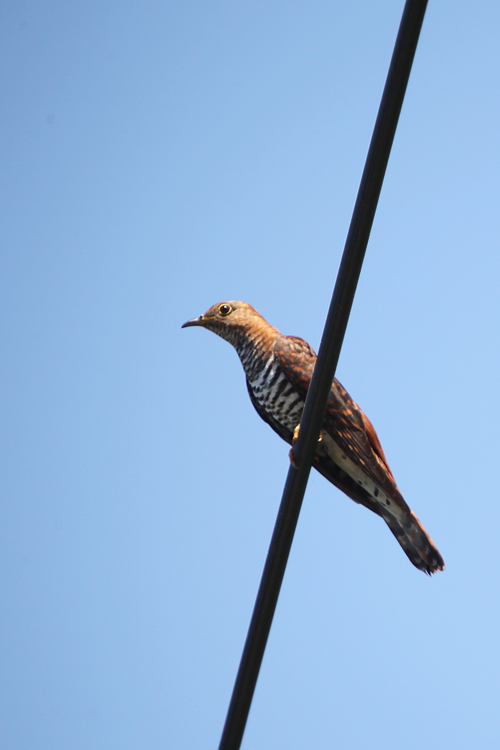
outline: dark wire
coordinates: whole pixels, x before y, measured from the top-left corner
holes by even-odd
[[[290,466],[265,566],[222,735],[219,750],[238,750],[241,743],[289,554],[321,427],[366,249],[421,29],[428,0],[407,0],[404,10],[351,222],[323,334],[316,365],[303,412],[299,437],[294,446],[295,465]]]

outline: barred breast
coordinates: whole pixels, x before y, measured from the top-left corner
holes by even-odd
[[[287,430],[293,434],[295,427],[300,423],[304,402],[287,379],[275,357],[271,356],[258,372],[247,373],[248,384],[254,398],[262,409]]]

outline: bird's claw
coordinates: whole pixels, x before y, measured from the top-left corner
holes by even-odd
[[[298,468],[294,457],[294,447],[297,440],[299,436],[300,428],[300,423],[295,427],[292,439],[292,447],[289,452],[289,457],[290,461],[295,468]],[[323,438],[323,434],[321,430],[318,439],[318,444],[322,442]],[[314,456],[314,460],[318,461],[317,456]]]

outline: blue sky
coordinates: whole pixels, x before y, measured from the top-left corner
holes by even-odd
[[[403,6],[403,2],[135,2],[4,2],[0,35],[3,166],[0,270],[2,431],[0,681],[0,730],[7,750],[217,748],[288,466],[288,448],[253,412],[238,357],[228,344],[208,332],[179,326],[224,298],[247,300],[284,333],[298,335],[318,346]],[[483,0],[450,5],[430,2],[337,373],[340,380],[373,421],[402,493],[440,547],[447,570],[430,579],[412,567],[381,520],[357,506],[315,473],[311,477],[242,747],[266,748],[497,748],[500,742],[498,548],[499,280],[500,7]]]

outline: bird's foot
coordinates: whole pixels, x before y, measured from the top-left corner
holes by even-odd
[[[289,452],[289,459],[292,465],[296,468],[298,468],[294,458],[294,449],[295,443],[298,438],[300,429],[300,423],[295,427],[292,439],[292,447]]]
[[[294,449],[295,443],[299,437],[300,427],[300,422],[294,430],[292,441],[292,447],[289,452],[289,457],[290,461],[295,468],[297,468],[297,464],[294,458]],[[318,444],[322,442],[323,438],[323,434],[321,430],[318,439]],[[314,456],[314,461],[318,461],[317,456]]]

